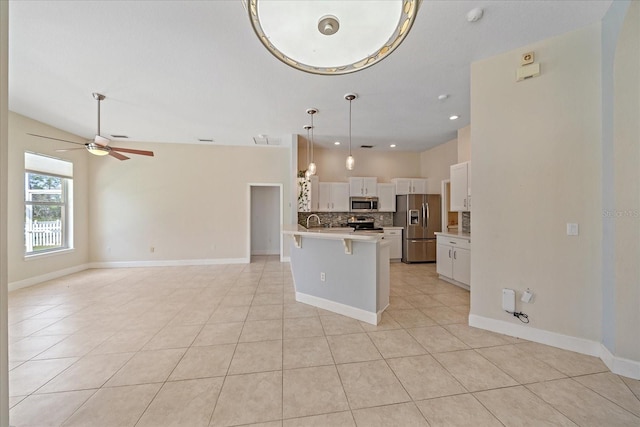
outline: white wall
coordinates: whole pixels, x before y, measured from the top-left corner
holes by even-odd
[[[523,324],[501,310],[501,288],[507,287],[522,291],[530,287],[536,295],[535,304],[516,305],[530,316],[531,323],[526,327],[600,343],[602,301],[600,277],[602,225],[601,221],[600,68],[600,24],[595,24],[580,30],[543,41],[472,64],[471,71],[471,97],[473,177],[474,194],[471,317],[517,325]],[[515,82],[515,72],[520,63],[520,54],[534,50],[536,59],[541,65],[541,76],[521,82]],[[566,222],[579,223],[580,236],[566,236]]]
[[[351,150],[355,160],[355,168],[351,172],[346,169],[345,162],[349,152],[341,148],[329,149],[316,146],[314,150],[314,160],[318,169],[317,174],[321,182],[346,182],[350,176],[368,176],[377,177],[379,182],[390,182],[391,178],[414,177],[421,177],[420,153],[410,152],[378,151],[361,149]],[[300,137],[298,147],[298,161],[299,169],[306,170],[307,162],[307,155],[305,139]]]
[[[458,130],[457,141],[458,146],[457,151],[458,158],[456,163],[460,163],[472,160],[471,159],[471,124],[465,127]]]
[[[442,144],[420,153],[421,171],[421,176],[428,177],[427,186],[427,192],[430,194],[441,194],[441,181],[450,178],[450,166],[457,163],[458,155],[458,141],[455,139],[443,144]]]
[[[7,240],[8,244],[9,280],[10,286],[22,281],[41,276],[45,278],[49,275],[86,265],[89,259],[89,211],[88,207],[89,177],[89,153],[83,150],[56,153],[55,149],[75,147],[70,144],[26,135],[31,133],[82,142],[82,138],[15,113],[9,112],[8,189],[9,207]],[[24,156],[25,150],[63,159],[73,162],[74,182],[73,203],[74,209],[73,218],[74,251],[49,256],[35,257],[25,260],[24,253]]]
[[[640,244],[640,125],[640,113],[640,2],[635,1],[630,4],[621,30],[615,55],[614,72],[614,130],[613,134],[615,210],[605,213],[610,221],[614,221],[615,233],[615,263],[614,267],[615,305],[615,347],[611,349],[616,356],[640,362],[640,335],[637,328],[640,323]],[[636,375],[640,376],[640,364]]]
[[[7,190],[8,172],[8,36],[9,14],[8,2],[2,1],[0,5],[0,426],[9,426],[9,409],[8,402],[9,398],[8,383],[8,321],[7,292],[8,278],[7,272],[8,260],[7,248],[8,200]]]
[[[273,255],[280,254],[280,242],[281,238],[280,233],[281,228],[280,219],[280,188],[272,186],[251,186],[251,255]]]
[[[248,225],[250,221],[248,183],[270,183],[283,185],[283,194],[288,195],[291,191],[290,147],[246,147],[128,142],[129,146],[153,150],[156,157],[133,156],[131,160],[121,162],[114,159],[92,158],[91,165],[92,170],[90,210],[92,228],[90,254],[91,261],[100,262],[163,262],[170,261],[199,262],[248,262],[250,237]],[[290,223],[289,198],[283,198],[284,223]]]

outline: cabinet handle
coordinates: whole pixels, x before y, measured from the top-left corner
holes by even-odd
[[[464,206],[466,209],[467,205],[467,200],[465,197],[464,202]]]
[[[332,201],[331,206],[332,210],[334,208],[334,204]]]
[[[451,258],[451,249],[449,249],[449,258]]]
[[[456,255],[457,251],[454,251],[454,259],[457,259]]]

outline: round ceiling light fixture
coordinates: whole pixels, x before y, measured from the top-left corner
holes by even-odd
[[[258,38],[271,54],[284,63],[299,70],[315,74],[330,75],[338,75],[351,73],[370,67],[391,54],[405,39],[415,20],[420,0],[389,0],[385,1],[367,0],[328,0],[324,1],[302,0],[293,1],[249,0],[248,12],[251,24]]]
[[[466,18],[468,22],[476,22],[480,20],[483,16],[483,9],[479,8],[474,8],[467,13]]]

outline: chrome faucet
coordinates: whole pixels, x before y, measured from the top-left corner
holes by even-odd
[[[308,230],[309,226],[309,220],[313,217],[314,217],[318,220],[317,221],[319,227],[321,225],[321,221],[318,215],[316,214],[313,214],[309,215],[306,221],[306,227]]]

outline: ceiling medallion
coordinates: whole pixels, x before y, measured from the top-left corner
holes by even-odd
[[[415,20],[417,12],[419,0],[393,0],[383,1],[361,0],[328,0],[324,1],[300,0],[291,1],[277,0],[249,0],[248,10],[251,24],[258,38],[271,54],[286,64],[299,70],[315,74],[328,75],[338,75],[356,72],[371,66],[390,55],[402,42],[409,32]]]

